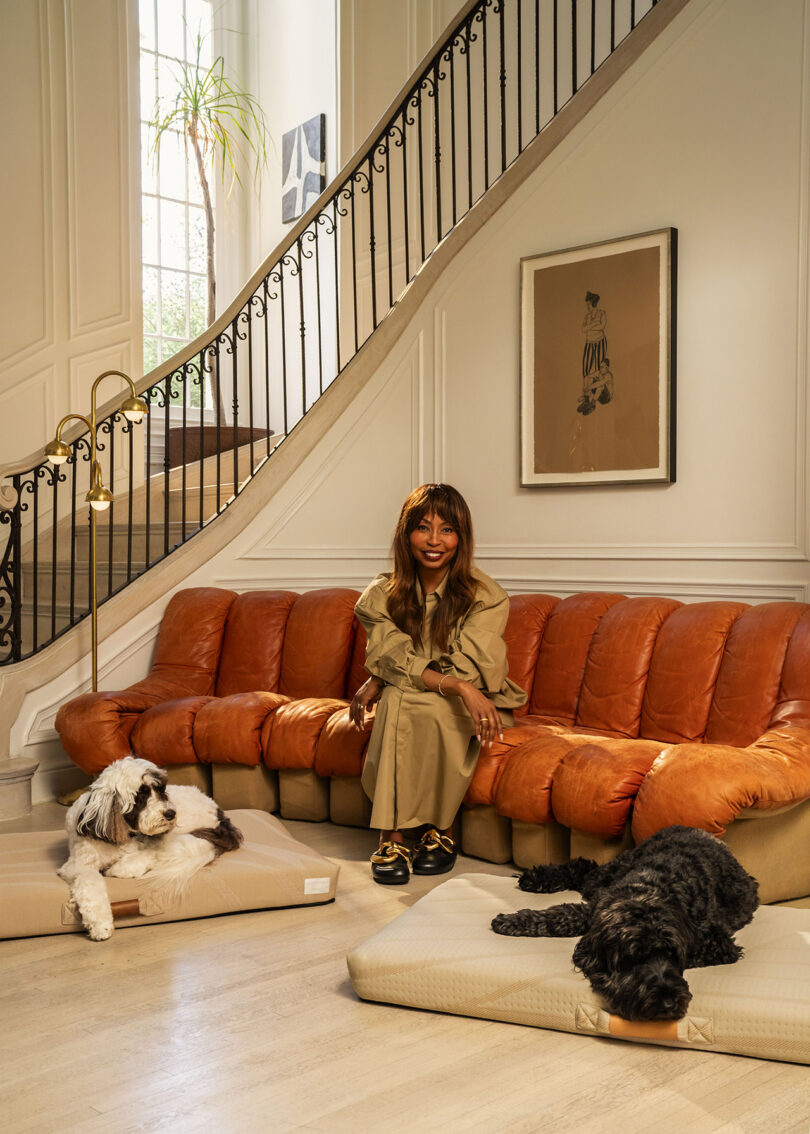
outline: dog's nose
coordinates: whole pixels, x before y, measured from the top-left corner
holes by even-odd
[[[176,811],[172,809],[167,809],[164,813],[164,817],[168,820],[173,820],[176,816]]]

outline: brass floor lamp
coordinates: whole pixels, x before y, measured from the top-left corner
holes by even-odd
[[[45,446],[45,454],[52,464],[59,465],[68,460],[72,452],[71,447],[61,440],[61,431],[66,422],[74,419],[83,421],[89,430],[90,442],[90,488],[85,497],[90,506],[90,555],[91,559],[90,580],[92,691],[98,691],[98,623],[97,578],[96,521],[97,512],[106,511],[113,499],[113,493],[102,484],[101,468],[96,455],[96,395],[98,386],[103,379],[113,375],[123,378],[130,386],[130,395],[121,404],[120,411],[127,420],[136,423],[141,421],[148,412],[147,403],[137,395],[133,382],[126,374],[116,370],[108,370],[99,375],[94,381],[91,391],[91,409],[89,418],[81,414],[69,413],[59,422],[54,439]]]

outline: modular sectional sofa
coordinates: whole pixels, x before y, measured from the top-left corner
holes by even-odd
[[[725,839],[760,883],[763,901],[810,895],[810,607],[801,603],[680,602],[667,598],[584,592],[565,599],[539,594],[513,596],[506,634],[512,676],[530,695],[501,741],[482,753],[461,814],[464,852],[499,863],[513,859],[520,866],[582,854],[603,861],[673,822],[704,828]],[[348,702],[364,679],[365,636],[352,613],[358,593],[348,589],[236,592],[195,587],[176,593],[163,616],[150,675],[124,691],[84,694],[61,707],[55,723],[66,752],[90,775],[131,751],[169,769],[171,778],[210,790],[222,806],[279,809],[283,817],[366,825],[370,809],[358,782],[371,725],[359,734],[348,721]]]

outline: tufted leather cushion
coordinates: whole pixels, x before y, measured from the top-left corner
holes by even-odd
[[[321,733],[330,717],[335,713],[347,708],[345,701],[332,698],[310,698],[298,699],[280,707],[273,715],[271,725],[263,731],[264,757],[265,764],[271,769],[313,769],[315,761],[315,753]]]
[[[650,663],[659,630],[667,617],[682,605],[675,600],[652,598],[633,598],[616,604],[603,616],[594,634],[586,664],[577,712],[576,724],[601,731],[616,732],[628,737],[638,737],[642,705]]]
[[[633,739],[597,737],[578,743],[563,757],[553,773],[551,795],[552,810],[558,822],[604,839],[619,838],[623,834],[640,784],[662,750],[661,742]]]
[[[373,714],[367,714],[364,729],[359,732],[350,721],[348,707],[344,707],[333,713],[327,718],[316,742],[314,761],[314,769],[321,777],[342,776],[360,776],[373,725]]]
[[[231,606],[225,630],[216,685],[216,695],[220,697],[257,690],[277,691],[279,687],[282,651],[289,614],[298,596],[289,591],[259,591],[238,595]]]
[[[509,662],[509,677],[527,692],[531,691],[539,653],[549,619],[560,600],[556,597],[541,594],[513,596],[510,600],[510,611],[504,635],[507,647]],[[528,703],[515,711],[516,717],[525,716],[529,711]]]
[[[780,692],[782,673],[791,634],[807,608],[797,603],[767,603],[748,608],[737,619],[728,636],[706,731],[706,742],[744,746],[750,744],[765,731],[771,718]]]
[[[704,738],[727,638],[736,620],[747,607],[740,603],[713,602],[688,604],[673,612],[661,627],[656,640],[644,697],[640,732],[641,736],[676,743]]]
[[[257,691],[215,698],[202,705],[193,723],[193,742],[197,757],[202,763],[231,764],[258,766],[262,761],[262,730],[267,718],[288,701],[282,694]]]
[[[550,717],[562,724],[575,723],[585,666],[593,637],[604,614],[615,604],[624,601],[624,596],[596,593],[574,595],[560,602],[550,615],[540,648],[530,699],[530,713]]]
[[[354,606],[360,594],[356,591],[335,588],[308,592],[298,596],[289,614],[282,656],[279,691],[292,698],[320,697],[341,698],[345,692],[354,632]]]
[[[55,722],[63,747],[73,761],[87,773],[95,774],[113,762],[130,754],[132,730],[141,713],[157,704],[179,698],[213,693],[226,618],[236,596],[235,592],[214,588],[188,588],[175,594],[166,606],[157,639],[152,670],[146,678],[123,691],[83,694],[60,707]]]
[[[213,698],[198,696],[167,701],[150,708],[139,717],[132,731],[132,750],[139,756],[161,766],[189,764],[197,763],[199,759],[193,740],[194,724],[198,711]]]

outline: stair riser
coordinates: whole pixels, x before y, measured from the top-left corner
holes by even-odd
[[[134,566],[143,563],[146,556],[147,539],[145,530],[136,528],[130,536],[125,526],[120,527],[116,524],[113,531],[112,546],[112,556],[114,564],[126,563],[128,551]],[[107,528],[100,528],[97,533],[97,563],[106,565],[110,557],[109,551],[110,547],[109,534]],[[162,552],[164,545],[164,531],[163,524],[151,526],[149,536],[149,547],[150,557],[154,558],[158,551]],[[88,532],[76,537],[75,552],[77,564],[87,564],[89,560],[90,539]],[[169,545],[172,546],[182,541],[184,535],[182,522],[172,521],[169,526]],[[188,518],[184,529],[186,539],[199,527],[196,516],[193,523]],[[66,562],[68,557],[68,547],[57,548],[58,563]]]
[[[53,595],[57,604],[69,604],[71,589],[70,573],[68,567],[57,565],[55,585],[51,571],[43,571],[38,574],[37,603],[40,618],[47,612],[46,618],[50,619],[50,607]],[[77,571],[74,583],[74,602],[77,609],[87,605],[89,601],[89,579],[87,567]],[[33,602],[33,571],[24,567],[22,583],[23,604],[30,606]],[[108,591],[108,573],[105,566],[103,572],[100,568],[97,573],[97,590],[99,599],[105,597]],[[127,580],[126,566],[122,567],[114,566],[112,574],[112,589],[115,589]],[[137,574],[142,564],[133,564],[133,575]]]

